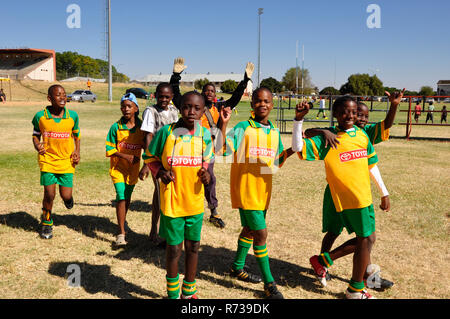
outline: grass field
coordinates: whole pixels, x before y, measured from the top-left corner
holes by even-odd
[[[38,235],[43,190],[39,183],[39,170],[35,152],[31,142],[31,120],[34,114],[47,105],[44,93],[49,84],[38,82],[32,91],[18,84],[13,101],[0,105],[0,136],[2,143],[0,154],[0,242],[0,298],[165,298],[165,252],[152,247],[148,241],[151,216],[149,212],[153,187],[151,180],[140,182],[136,186],[127,220],[131,230],[128,235],[129,247],[121,250],[111,249],[116,233],[115,209],[113,205],[114,189],[108,173],[109,161],[105,156],[104,141],[110,125],[121,117],[118,100],[127,85],[117,85],[114,89],[114,103],[106,102],[105,85],[95,84],[93,88],[102,98],[96,103],[69,103],[68,107],[79,113],[82,138],[81,162],[76,171],[74,190],[75,206],[71,211],[66,210],[58,194],[54,206],[54,238],[48,241],[41,240]],[[371,260],[382,268],[382,276],[395,282],[394,288],[381,293],[373,292],[377,298],[433,298],[446,299],[450,297],[449,280],[449,235],[450,199],[448,188],[450,181],[450,144],[446,142],[393,139],[375,146],[380,160],[379,167],[391,195],[391,212],[385,213],[376,208],[377,238]],[[348,256],[336,261],[331,269],[332,279],[326,288],[321,288],[310,270],[309,257],[319,252],[321,240],[321,211],[323,191],[326,184],[323,162],[305,163],[293,155],[273,178],[274,189],[267,220],[269,233],[268,244],[271,268],[280,290],[286,298],[303,299],[343,298],[347,282],[351,275],[352,258]],[[229,164],[217,164],[215,170],[218,181],[219,210],[228,226],[221,230],[209,224],[205,213],[199,260],[197,283],[200,298],[261,298],[263,284],[246,284],[232,279],[227,273],[233,259],[240,227],[238,211],[231,209],[229,191]],[[416,136],[450,136],[449,127],[413,127]],[[81,270],[81,288],[69,287],[67,269],[70,264],[77,264]],[[233,113],[232,125],[249,117],[249,104],[245,99],[239,106],[237,114]],[[252,271],[259,272],[252,250],[246,261]],[[404,136],[405,126],[394,126],[390,134]],[[352,237],[344,231],[335,244],[340,244]],[[282,135],[283,143],[288,148],[291,143],[291,135]],[[374,112],[371,121],[384,117],[384,112]],[[379,194],[373,189],[375,207],[379,206]],[[70,92],[78,86],[64,84]],[[308,123],[304,126],[318,126],[318,123]],[[180,273],[185,268],[180,262]]]

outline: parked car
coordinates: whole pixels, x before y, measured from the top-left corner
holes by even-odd
[[[132,93],[137,97],[135,98],[149,99],[150,95],[150,93],[141,88],[130,88],[126,90],[126,93]]]
[[[83,102],[86,101],[90,101],[94,103],[96,101],[97,97],[94,93],[88,90],[77,90],[67,96],[67,100],[68,102],[73,101]]]

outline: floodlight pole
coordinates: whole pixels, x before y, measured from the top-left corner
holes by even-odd
[[[107,0],[108,18],[108,96],[109,102],[112,102],[112,73],[111,52],[111,0]]]
[[[261,73],[260,66],[260,61],[261,43],[261,16],[263,13],[263,8],[258,8],[258,66],[257,85],[258,89],[260,85],[260,77]]]

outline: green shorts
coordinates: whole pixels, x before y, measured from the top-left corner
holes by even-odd
[[[73,173],[65,173],[61,174],[46,172],[42,172],[41,170],[40,179],[40,185],[45,186],[54,185],[52,184],[57,184],[64,187],[73,187]]]
[[[134,189],[135,185],[129,185],[125,183],[115,183],[114,185],[116,192],[116,201],[130,199]]]
[[[329,185],[327,185],[324,194],[323,204],[322,225],[322,232],[330,232],[336,235],[340,235],[343,229],[344,225],[341,218],[340,213],[337,212],[332,198],[330,190]]]
[[[354,232],[358,237],[369,237],[375,230],[375,215],[373,205],[359,209],[348,209],[341,212],[336,211],[330,190],[329,185],[327,185],[324,194],[322,224],[322,232],[330,232],[336,235],[340,235],[344,226],[350,234]]]
[[[346,228],[349,234],[354,233],[359,237],[367,237],[375,232],[375,214],[374,209],[372,204],[369,206],[364,208],[356,209],[350,209],[344,210],[339,213],[343,224]]]
[[[267,228],[265,220],[267,210],[246,210],[239,208],[239,211],[241,220],[241,224],[243,227],[247,227],[251,230],[259,230]]]
[[[166,216],[161,212],[160,219],[160,224],[159,235],[163,238],[165,238],[168,245],[177,245],[181,244],[185,240],[200,241],[201,237],[201,232],[203,221],[203,217],[204,213],[199,214],[195,215],[182,217],[178,217],[174,218]]]

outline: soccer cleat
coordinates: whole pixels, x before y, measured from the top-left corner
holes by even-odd
[[[232,268],[231,267],[230,275],[233,277],[237,278],[237,279],[245,282],[254,283],[260,283],[262,280],[259,276],[249,273],[244,269],[235,270]]]
[[[53,237],[52,226],[43,224],[41,226],[40,237],[43,239],[51,239]]]
[[[181,294],[181,299],[199,299],[197,295],[197,293],[194,294],[189,296],[187,296],[183,294]]]
[[[346,290],[346,298],[349,299],[377,299],[371,295],[365,290],[364,290],[357,292],[352,292],[347,289]]]
[[[383,278],[381,278],[381,274],[380,267],[376,265],[372,264],[368,264],[366,272],[368,276],[369,277],[365,279],[365,286],[371,289],[378,291],[383,291],[392,287],[394,284],[393,282]]]
[[[213,215],[210,216],[209,221],[210,222],[215,226],[219,228],[223,228],[225,227],[225,223],[224,222],[217,213],[216,215],[213,216]]]
[[[310,258],[310,263],[313,268],[315,274],[317,278],[324,288],[327,284],[327,272],[328,272],[327,268],[323,266],[319,263],[318,257],[319,256],[315,255]]]
[[[275,282],[273,282],[269,283],[264,285],[264,290],[265,298],[268,299],[284,299],[284,298],[280,291],[278,290],[276,285]]]
[[[127,245],[127,242],[125,240],[125,235],[123,234],[119,234],[118,236],[117,234],[116,241],[114,243],[115,246],[118,247],[123,247]]]
[[[74,202],[73,197],[71,198],[67,201],[63,201],[66,208],[68,209],[72,209],[74,205]]]

